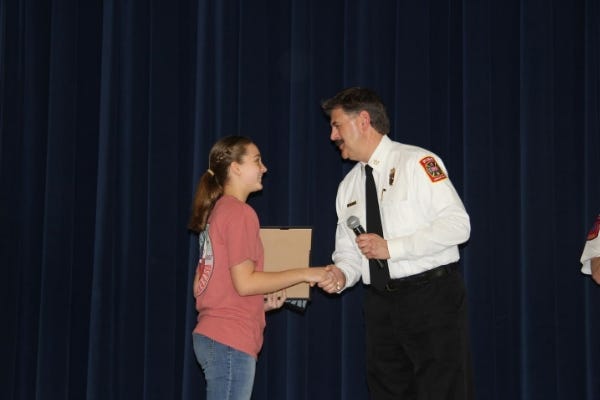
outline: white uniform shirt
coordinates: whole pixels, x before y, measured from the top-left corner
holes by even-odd
[[[591,274],[591,259],[596,257],[600,257],[600,237],[599,233],[600,229],[600,216],[599,214],[592,228],[588,234],[587,239],[580,261],[582,265],[581,273],[582,272],[586,274]]]
[[[444,165],[436,155],[421,148],[392,141],[384,135],[368,163],[373,169],[373,174],[379,197],[379,202],[382,219],[383,236],[387,241],[390,258],[388,262],[391,279],[414,275],[436,267],[454,262],[459,259],[458,245],[468,240],[470,233],[469,217],[460,198],[446,174]],[[369,262],[356,245],[354,232],[347,225],[347,219],[351,216],[358,217],[363,227],[367,227],[365,203],[365,175],[363,163],[357,163],[339,185],[336,201],[336,208],[338,219],[335,250],[332,256],[334,262],[346,275],[346,287],[356,284],[361,277],[364,283],[370,284]]]

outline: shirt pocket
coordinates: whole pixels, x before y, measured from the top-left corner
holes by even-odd
[[[399,202],[403,202],[408,200],[408,191],[407,189],[408,185],[398,179],[399,180],[392,185],[386,185],[379,193],[380,197],[379,201],[382,208],[395,204]]]
[[[408,193],[405,186],[396,185],[387,188],[383,193],[383,197],[380,203],[381,207],[382,223],[384,231],[388,238],[401,237],[414,233],[416,224],[415,213],[419,211],[415,209],[415,205],[408,199]]]

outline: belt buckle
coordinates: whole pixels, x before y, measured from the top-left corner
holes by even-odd
[[[399,290],[396,286],[395,288],[391,282],[388,282],[384,287],[384,289],[388,292],[395,292]]]

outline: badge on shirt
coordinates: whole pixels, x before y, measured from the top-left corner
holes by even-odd
[[[587,236],[587,241],[593,240],[593,239],[597,238],[600,230],[600,216],[599,214],[593,226],[589,232]]]
[[[430,156],[427,156],[420,160],[420,163],[423,168],[432,182],[437,182],[448,178],[442,169],[434,158]]]
[[[392,186],[394,182],[395,178],[395,174],[396,172],[395,168],[391,168],[389,173],[388,180],[389,186]]]

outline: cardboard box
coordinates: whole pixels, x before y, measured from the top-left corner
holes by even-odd
[[[312,235],[312,228],[272,227],[265,227],[260,229],[260,234],[264,249],[264,271],[279,271],[294,268],[301,268],[310,266],[310,255]],[[301,299],[309,300],[310,296],[310,288],[308,283],[301,283],[286,289],[288,300]]]

